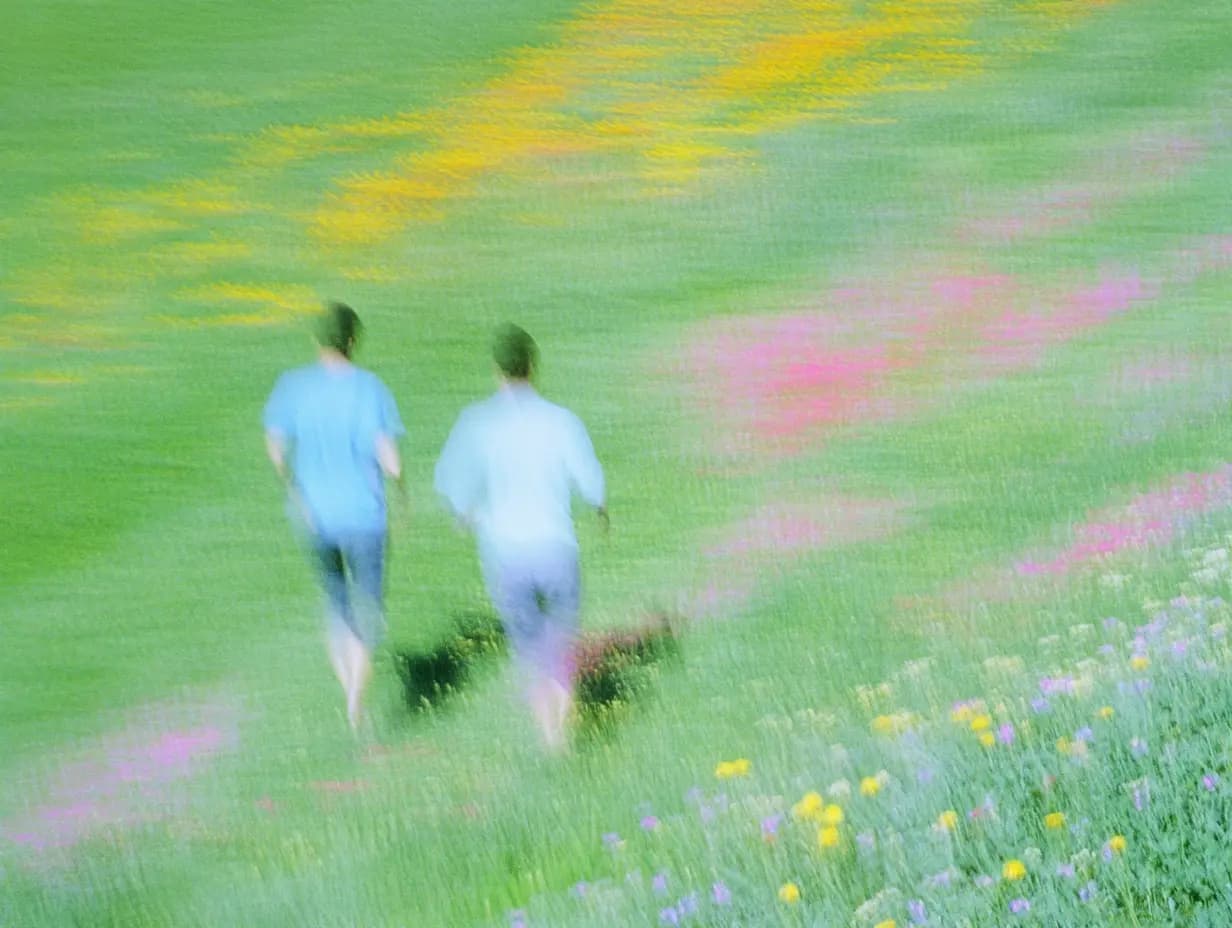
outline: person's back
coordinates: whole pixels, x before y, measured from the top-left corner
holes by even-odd
[[[532,547],[561,543],[576,546],[570,501],[574,491],[594,508],[603,505],[603,476],[582,423],[569,411],[543,398],[529,384],[509,384],[467,412],[467,426],[471,431],[474,453],[474,500],[472,512],[481,547],[488,551]]]
[[[375,374],[352,365],[317,363],[286,373],[276,388],[268,418],[277,423],[291,441],[292,472],[307,513],[317,531],[332,536],[383,529],[386,521],[383,479],[376,451],[377,436],[392,430],[389,394]]]

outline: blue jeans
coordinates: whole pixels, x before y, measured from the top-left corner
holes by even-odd
[[[383,637],[385,626],[383,610],[383,588],[386,535],[385,531],[341,533],[331,536],[315,535],[311,540],[311,551],[327,600],[331,630],[349,629],[371,652]]]
[[[534,671],[568,685],[573,677],[573,642],[576,635],[580,593],[579,555],[576,547],[561,544],[495,555],[487,551],[482,558],[483,574],[490,597],[501,618],[505,632],[516,657]]]

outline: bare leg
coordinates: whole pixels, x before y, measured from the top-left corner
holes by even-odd
[[[349,691],[350,671],[348,661],[347,639],[349,634],[341,620],[334,619],[330,624],[327,634],[327,648],[331,665],[338,681],[344,692]]]
[[[572,695],[567,687],[550,677],[538,677],[531,685],[529,696],[532,711],[546,749],[552,753],[560,753],[566,750],[568,745],[568,734],[567,723],[572,704]]]
[[[357,729],[361,720],[363,694],[372,675],[371,657],[365,645],[355,635],[349,635],[346,663],[348,677],[345,685],[346,693],[348,722],[353,730]]]

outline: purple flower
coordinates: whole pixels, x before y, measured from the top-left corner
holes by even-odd
[[[1031,707],[1034,712],[1038,714],[1042,714],[1049,711],[1050,705],[1047,699],[1041,696],[1032,699],[1031,703]]]
[[[1118,630],[1121,625],[1119,619],[1112,617],[1108,617],[1103,620],[1103,626],[1106,631],[1110,632]]]
[[[1142,695],[1152,688],[1151,679],[1143,678],[1134,681],[1134,687],[1138,695]]]
[[[1073,692],[1075,684],[1073,678],[1068,676],[1053,678],[1045,677],[1040,680],[1040,687],[1042,694],[1046,696],[1057,694],[1069,694]]]
[[[1103,644],[1098,649],[1099,653],[1107,657],[1115,656],[1116,649],[1112,644]]]
[[[856,835],[856,841],[860,849],[864,851],[872,851],[875,846],[875,838],[872,832],[861,832]]]
[[[1079,889],[1079,899],[1084,903],[1090,902],[1095,896],[1097,892],[1097,885],[1093,879]]]
[[[927,915],[925,905],[922,900],[915,899],[907,901],[907,908],[910,921],[914,925],[925,925],[927,922]]]
[[[1146,755],[1149,750],[1147,743],[1136,735],[1130,742],[1130,748],[1131,752],[1135,758],[1140,758]]]
[[[653,815],[645,815],[640,821],[641,828],[646,831],[653,831],[659,826],[659,820]]]
[[[1076,874],[1075,867],[1069,863],[1062,863],[1057,866],[1056,871],[1056,875],[1067,879],[1073,879]]]
[[[684,798],[686,802],[700,802],[702,797],[702,792],[699,786],[693,786],[685,793]]]
[[[572,888],[572,892],[576,897],[581,898],[585,897],[589,889],[588,884],[584,881],[578,881]]]
[[[995,885],[996,881],[992,876],[982,874],[975,877],[974,881],[975,885],[981,888],[986,888]]]
[[[716,816],[715,810],[708,805],[702,804],[699,809],[699,815],[703,824],[709,824],[713,822]]]
[[[1218,774],[1212,772],[1203,776],[1202,783],[1203,787],[1208,791],[1213,791],[1218,787],[1220,780]]]
[[[723,906],[730,905],[732,898],[731,890],[721,881],[713,883],[712,890],[712,897],[713,901],[716,905]]]
[[[998,730],[998,739],[1002,745],[1012,745],[1015,739],[1015,731],[1014,726],[1010,723],[1003,723]]]
[[[1141,786],[1135,786],[1132,793],[1132,798],[1136,811],[1141,812],[1149,802],[1149,789]]]
[[[660,910],[659,919],[661,924],[674,926],[679,924],[680,920],[680,915],[675,907],[670,906]]]
[[[1020,897],[1010,901],[1009,908],[1010,912],[1014,914],[1024,914],[1030,910],[1030,902],[1025,898]]]
[[[526,928],[526,914],[524,910],[514,910],[509,913],[510,924],[510,928]]]
[[[690,893],[680,899],[677,905],[677,909],[682,917],[694,915],[698,912],[699,908],[698,899],[696,893]]]
[[[661,895],[667,892],[667,877],[666,873],[661,871],[653,876],[651,885],[654,892]]]
[[[1076,731],[1074,736],[1075,740],[1086,742],[1088,742],[1093,739],[1093,731],[1090,726],[1084,726]]]
[[[920,785],[926,785],[932,782],[935,776],[935,771],[926,767],[918,770],[916,775],[917,781]]]
[[[761,829],[763,840],[771,840],[777,837],[779,827],[783,819],[782,814],[775,814],[764,818],[761,822]]]
[[[616,850],[621,846],[622,841],[618,833],[612,832],[607,832],[602,837],[603,846],[609,850]]]
[[[1177,640],[1172,645],[1171,649],[1174,657],[1178,659],[1183,659],[1187,653],[1188,647],[1188,642],[1184,640]]]
[[[952,875],[949,869],[938,872],[929,880],[934,887],[949,887],[952,882]]]

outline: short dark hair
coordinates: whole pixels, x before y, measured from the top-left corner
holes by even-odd
[[[494,339],[492,353],[497,366],[505,376],[514,379],[528,379],[538,362],[538,350],[534,339],[524,330],[518,326],[510,323],[503,326],[498,330]]]
[[[349,306],[340,302],[329,302],[319,318],[317,328],[317,341],[321,346],[333,349],[349,358],[363,328],[357,313]]]

